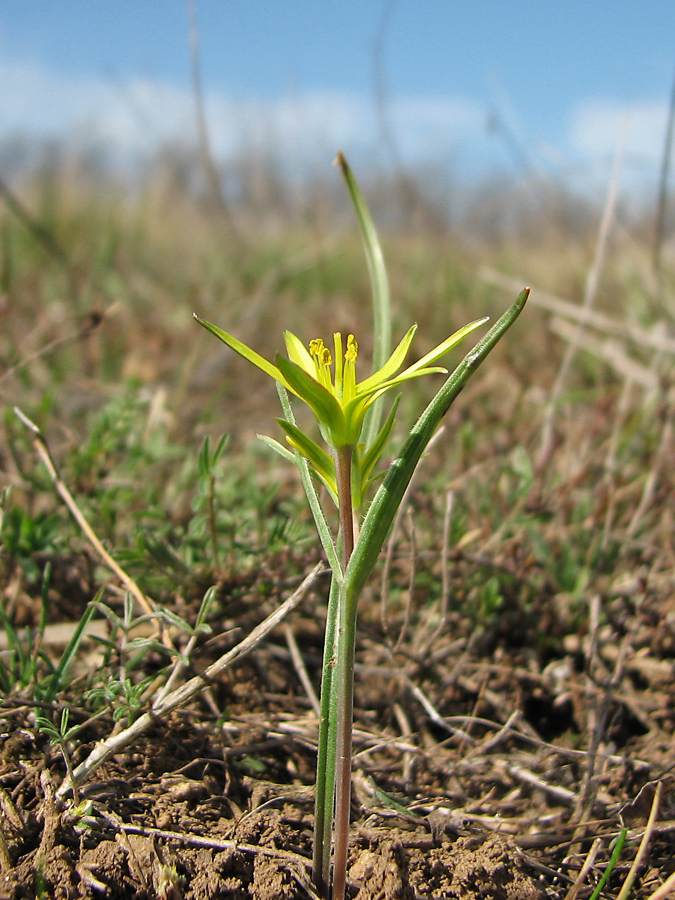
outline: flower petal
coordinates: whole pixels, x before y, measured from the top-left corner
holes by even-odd
[[[284,331],[284,338],[289,359],[297,365],[304,369],[308,374],[314,376],[316,369],[315,362],[305,346],[299,338],[289,331]]]
[[[463,340],[470,333],[481,325],[488,321],[490,317],[484,317],[468,324],[457,331],[411,366],[400,375],[412,374],[434,362]]]
[[[358,394],[370,391],[384,381],[390,378],[396,373],[403,363],[418,325],[413,325],[408,331],[382,368],[358,384],[356,388]]]
[[[340,332],[335,332],[333,336],[334,342],[334,385],[336,396],[341,397],[343,392],[343,355],[342,336]]]

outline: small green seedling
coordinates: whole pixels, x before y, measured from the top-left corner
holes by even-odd
[[[223,329],[196,316],[197,321],[229,347],[277,381],[284,417],[276,420],[285,434],[288,447],[268,437],[265,442],[298,466],[324,550],[332,570],[323,661],[314,838],[313,877],[319,894],[341,900],[345,895],[351,786],[354,661],[357,605],[363,586],[373,569],[415,468],[445,413],[474,372],[523,310],[529,291],[525,288],[512,306],[454,370],[418,420],[395,461],[383,472],[379,470],[394,427],[397,399],[381,425],[381,405],[385,396],[404,382],[428,374],[448,372],[436,363],[487,319],[483,317],[463,327],[407,368],[402,368],[417,328],[413,324],[391,353],[389,291],[380,245],[366,205],[343,155],[337,155],[357,216],[365,245],[373,289],[375,345],[373,374],[359,382],[356,374],[358,344],[353,335],[334,334],[329,348],[320,338],[310,342],[307,348],[296,335],[285,332],[286,356],[277,355],[273,364]],[[289,394],[307,403],[316,417],[323,446],[296,425]],[[314,481],[322,483],[338,509],[339,531],[333,536]],[[365,504],[377,482],[379,486],[370,505]]]
[[[68,743],[80,731],[80,726],[74,726],[68,729],[69,715],[69,710],[66,706],[62,711],[58,727],[48,718],[41,716],[36,716],[36,725],[39,731],[47,735],[52,745],[59,747],[65,763],[69,779],[71,779],[73,786],[73,800],[76,807],[80,805],[79,792],[73,778],[73,768]]]

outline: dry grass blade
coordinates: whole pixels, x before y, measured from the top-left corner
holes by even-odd
[[[675,896],[675,872],[673,872],[660,887],[653,892],[646,900],[668,900],[674,896]]]
[[[292,629],[290,625],[286,624],[284,630],[286,641],[293,664],[309,700],[316,715],[320,717],[320,703],[313,686]]]
[[[658,388],[660,381],[657,373],[638,362],[628,355],[623,347],[617,342],[607,338],[600,340],[588,334],[578,336],[578,327],[555,316],[551,321],[550,326],[553,331],[568,341],[576,341],[577,347],[591,353],[611,366],[619,377],[630,380],[648,390],[652,391]]]
[[[619,176],[623,153],[623,140],[616,154],[605,206],[599,229],[595,255],[592,265],[588,273],[582,306],[584,310],[590,309],[594,301],[606,253],[610,229],[614,216],[618,195]],[[583,332],[583,325],[579,322],[576,335],[569,343],[562,360],[544,412],[539,451],[536,463],[537,470],[541,471],[551,456],[554,430],[554,420],[558,401],[561,394],[577,349],[578,342]]]
[[[647,855],[656,824],[663,791],[663,783],[659,780],[655,790],[650,813],[644,833],[635,858],[627,875],[624,883],[617,897],[617,900],[628,900],[633,884],[640,869],[646,860]]]
[[[101,313],[91,313],[82,324],[70,333],[54,338],[46,344],[23,358],[20,362],[6,369],[0,376],[0,383],[18,374],[37,360],[49,354],[58,347],[70,342],[74,342],[84,338],[100,327],[104,319],[114,314],[117,310],[117,304],[114,304]]]
[[[133,597],[142,611],[147,614],[156,616],[156,611],[153,604],[143,593],[137,584],[117,563],[107,551],[90,525],[68,488],[59,475],[45,438],[38,426],[27,417],[18,407],[14,407],[15,414],[34,436],[33,445],[44,464],[57,492],[64,502],[75,520],[103,562],[117,577],[125,588]],[[171,647],[171,642],[163,622],[157,617],[157,625],[166,646]]]
[[[530,303],[562,318],[568,319],[596,330],[606,335],[612,335],[628,340],[636,345],[671,355],[675,355],[675,339],[671,338],[659,327],[650,331],[600,313],[593,309],[567,301],[547,291],[534,287],[530,296]],[[506,276],[489,267],[481,267],[479,274],[484,281],[500,288],[508,293],[518,289],[525,279],[517,279]]]
[[[671,453],[674,427],[673,422],[674,409],[671,405],[667,412],[667,417],[662,429],[659,444],[656,451],[655,457],[646,479],[641,498],[628,527],[627,534],[632,537],[636,532],[646,512],[652,503],[659,479],[667,460],[671,457]]]
[[[593,843],[585,859],[577,877],[565,896],[565,900],[576,900],[577,897],[585,882],[587,877],[593,866],[598,853],[602,844],[602,838],[596,838]]]

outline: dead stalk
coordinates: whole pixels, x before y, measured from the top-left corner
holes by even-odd
[[[638,873],[645,861],[656,823],[663,789],[663,784],[660,780],[656,787],[648,821],[635,858],[627,875],[624,883],[617,897],[617,900],[628,900],[633,884]]]
[[[606,253],[610,229],[614,217],[618,194],[619,177],[623,155],[623,139],[616,153],[605,206],[599,229],[595,255],[592,265],[588,273],[582,306],[584,310],[591,308],[595,298]],[[569,341],[544,412],[539,451],[535,467],[540,473],[552,453],[554,434],[554,422],[556,410],[583,331],[583,324],[579,322],[574,338]]]

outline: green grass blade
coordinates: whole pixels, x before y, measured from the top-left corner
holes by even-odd
[[[623,827],[620,831],[615,843],[613,851],[610,859],[601,878],[591,896],[589,900],[597,900],[605,886],[620,857],[627,835],[627,828]]]
[[[79,649],[85,634],[86,628],[96,609],[94,603],[98,601],[104,592],[101,588],[94,600],[86,609],[59,662],[57,669],[52,678],[44,697],[46,703],[52,702],[63,685],[67,673]]]
[[[389,357],[391,345],[391,308],[388,278],[381,248],[377,234],[365,201],[350,168],[341,152],[337,156],[337,162],[343,174],[356,213],[365,247],[372,288],[374,325],[373,373],[383,367]],[[383,400],[377,400],[366,415],[363,433],[363,440],[367,448],[375,439],[379,430]]]
[[[49,593],[49,588],[51,580],[52,568],[51,562],[48,562],[45,566],[41,588],[41,608],[40,619],[38,629],[38,634],[41,642],[47,624],[50,606]]]

